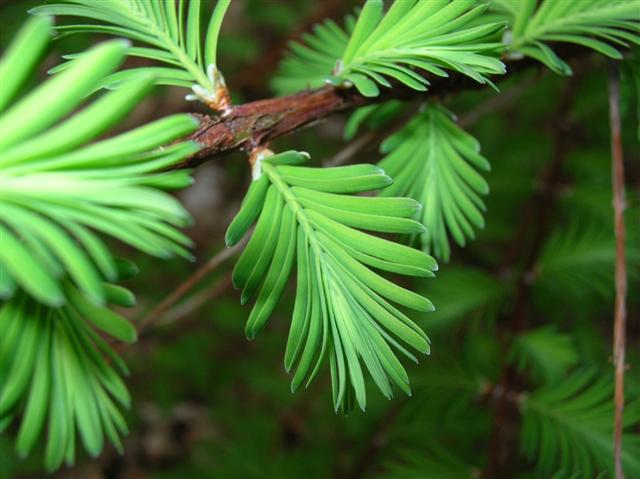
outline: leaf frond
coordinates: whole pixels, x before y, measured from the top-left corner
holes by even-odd
[[[303,37],[304,44],[291,43],[291,53],[282,63],[278,77],[273,85],[281,94],[319,86],[326,81],[355,87],[363,96],[374,97],[380,93],[380,87],[391,87],[391,79],[420,92],[428,89],[429,81],[417,72],[424,72],[440,76],[448,76],[447,69],[468,76],[481,83],[490,83],[488,75],[505,73],[504,65],[495,55],[502,47],[497,37],[505,24],[494,22],[479,26],[470,26],[471,22],[485,12],[486,6],[463,0],[422,2],[413,0],[396,0],[384,14],[382,0],[367,0],[352,29],[343,29],[330,20],[315,27],[314,34]]]
[[[0,329],[4,332],[0,341],[0,363],[3,373],[0,379],[0,421],[7,426],[15,420],[19,423],[15,447],[19,456],[28,456],[41,435],[46,431],[45,464],[49,471],[56,469],[65,461],[69,465],[74,463],[77,434],[86,450],[93,458],[102,451],[105,436],[118,450],[122,451],[121,436],[129,432],[121,411],[130,405],[129,394],[120,376],[128,373],[125,364],[97,332],[96,328],[119,340],[130,342],[136,340],[136,331],[128,321],[105,306],[98,306],[68,281],[63,285],[68,302],[60,308],[52,308],[36,301],[21,292],[0,308]],[[133,297],[129,290],[108,283],[109,303],[121,306],[131,306]]]
[[[429,286],[429,294],[438,308],[429,319],[430,326],[436,330],[447,330],[462,322],[466,323],[475,318],[490,318],[495,316],[509,296],[511,291],[511,286],[482,271],[470,268],[454,267],[449,267],[442,270],[437,281]]]
[[[297,266],[296,298],[285,356],[286,371],[295,369],[292,391],[312,381],[327,355],[330,363],[335,409],[348,410],[355,401],[364,411],[366,399],[362,362],[384,395],[391,398],[393,384],[409,394],[409,377],[391,348],[415,359],[401,342],[421,353],[429,353],[429,340],[422,330],[392,303],[420,311],[430,311],[434,308],[429,300],[386,279],[373,269],[411,276],[432,277],[437,267],[435,260],[425,253],[361,231],[365,230],[384,233],[416,233],[424,230],[421,224],[409,218],[419,209],[419,204],[409,198],[383,198],[355,196],[349,194],[381,189],[389,185],[392,181],[380,168],[367,164],[320,169],[297,166],[309,157],[303,153],[291,151],[261,159],[256,167],[261,174],[251,185],[239,212],[227,231],[227,244],[236,244],[256,219],[256,227],[234,270],[233,282],[242,292],[242,303],[257,296],[246,327],[247,336],[252,339],[265,325],[281,295],[295,262]]]
[[[218,37],[224,15],[231,0],[219,0],[208,23],[206,34],[202,42],[201,16],[202,0],[151,2],[144,0],[110,1],[97,3],[92,0],[68,0],[64,3],[39,6],[31,10],[32,14],[66,16],[78,18],[79,23],[57,27],[58,31],[66,34],[73,33],[93,32],[113,35],[130,39],[145,46],[130,46],[127,50],[128,55],[154,60],[167,66],[161,67],[141,67],[114,73],[105,78],[99,87],[114,88],[121,86],[122,82],[144,74],[152,73],[156,84],[181,86],[193,89],[193,97],[211,105],[217,104],[220,89],[224,89],[225,85],[216,63]],[[76,59],[85,54],[73,55],[71,61],[61,66],[58,70],[69,69]],[[88,20],[93,23],[84,23]]]
[[[596,477],[598,472],[607,471],[612,475],[613,467],[613,423],[614,409],[612,381],[607,377],[597,378],[593,371],[579,371],[565,380],[542,388],[525,397],[520,404],[523,422],[521,432],[521,448],[525,455],[536,462],[537,473],[545,477],[557,474],[552,477]],[[640,437],[635,433],[626,433],[624,437],[623,466],[630,478],[640,475]],[[640,405],[637,398],[627,404],[624,420],[625,426],[636,423],[640,417]]]
[[[616,254],[615,239],[613,233],[608,227],[596,224],[581,225],[574,222],[565,228],[556,230],[544,245],[540,258],[535,268],[535,283],[537,288],[577,300],[584,296],[585,291],[592,291],[604,299],[611,298],[613,293],[613,272]],[[637,245],[637,228],[630,222],[626,252],[629,275],[634,280],[640,276],[640,249]]]
[[[579,361],[578,353],[570,335],[558,332],[552,325],[527,332],[518,336],[513,342],[508,361],[516,365],[521,372],[529,371],[533,379],[540,383],[554,383],[560,380]]]
[[[425,206],[418,217],[427,229],[417,237],[425,250],[446,261],[450,256],[449,236],[453,237],[457,244],[464,246],[467,240],[475,237],[474,228],[483,228],[485,206],[481,196],[489,192],[489,185],[478,171],[489,171],[490,164],[480,153],[480,145],[475,139],[455,124],[453,115],[438,104],[427,104],[422,112],[417,115],[403,128],[385,140],[381,146],[381,151],[386,154],[379,165],[394,178],[394,184],[380,194],[412,197]]]
[[[493,6],[506,15],[510,23],[510,47],[513,55],[523,54],[539,61],[560,75],[571,75],[571,68],[553,50],[547,43],[570,43],[592,49],[610,58],[619,59],[623,57],[615,47],[627,48],[633,45],[640,45],[640,10],[636,2],[623,0],[566,1],[546,0],[539,2],[532,0],[505,0],[492,2]]]
[[[395,458],[384,463],[384,471],[379,477],[386,479],[413,479],[421,477],[435,479],[475,479],[481,471],[477,466],[470,465],[450,449],[443,446],[432,445],[424,450],[416,451],[408,450],[402,451]]]
[[[404,103],[398,100],[390,100],[383,103],[363,106],[355,110],[349,117],[345,125],[343,135],[344,140],[349,140],[353,139],[361,128],[364,127],[369,130],[376,130],[386,126],[390,123],[395,120],[406,111]]]
[[[162,149],[163,145],[194,131],[198,122],[188,115],[175,115],[105,140],[89,143],[120,121],[148,93],[152,81],[150,77],[140,77],[117,91],[106,93],[70,116],[85,100],[94,83],[112,72],[123,60],[126,47],[121,41],[110,41],[90,49],[68,69],[7,106],[0,116],[0,167],[0,232],[0,297],[9,298],[18,287],[49,306],[60,306],[66,299],[60,282],[67,277],[97,304],[103,304],[107,296],[102,280],[113,280],[115,276],[114,260],[97,232],[116,238],[147,253],[162,257],[177,254],[188,257],[189,239],[175,228],[189,223],[189,215],[173,197],[160,190],[180,188],[191,183],[190,175],[185,171],[162,172],[168,167],[198,150],[197,144],[179,143]]]

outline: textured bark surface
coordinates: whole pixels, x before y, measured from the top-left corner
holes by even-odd
[[[260,146],[265,146],[273,139],[314,123],[336,112],[362,105],[367,100],[351,89],[338,89],[329,85],[320,89],[302,92],[292,95],[256,101],[231,107],[225,115],[210,115],[194,114],[201,122],[200,128],[189,138],[202,144],[204,148],[178,167],[188,167],[195,166],[213,157],[223,155],[241,148],[248,151]]]
[[[266,146],[273,139],[314,124],[335,113],[355,108],[366,104],[379,103],[393,98],[404,99],[439,97],[458,91],[488,87],[462,75],[453,74],[445,78],[425,75],[431,83],[427,92],[415,91],[403,85],[393,85],[393,88],[383,88],[379,96],[372,98],[363,97],[353,88],[338,88],[328,85],[318,89],[305,91],[291,95],[255,101],[230,107],[224,115],[193,114],[201,123],[200,128],[189,138],[203,144],[203,149],[179,165],[178,168],[192,167],[214,158],[241,149],[248,151],[260,146]],[[533,61],[527,59],[509,63],[509,73],[512,74],[539,64]],[[505,75],[492,79],[496,82],[508,77]]]
[[[392,88],[381,88],[381,94],[373,98],[367,98],[361,95],[353,88],[338,88],[328,85],[318,89],[304,91],[290,95],[255,101],[230,107],[224,114],[192,114],[202,122],[197,131],[187,139],[196,140],[203,146],[202,150],[178,165],[177,168],[189,168],[240,149],[250,152],[257,147],[266,147],[271,140],[316,123],[335,113],[355,108],[367,104],[378,103],[391,99],[437,98],[469,89],[487,88],[487,84],[481,84],[464,75],[453,73],[446,77],[439,77],[429,74],[423,75],[430,83],[426,92],[417,91],[400,84],[392,82]],[[529,58],[518,60],[502,59],[507,67],[507,74],[490,78],[494,83],[498,83],[524,70],[545,68],[542,64]],[[566,61],[583,56],[592,51],[585,48],[569,44],[554,45],[554,50]]]

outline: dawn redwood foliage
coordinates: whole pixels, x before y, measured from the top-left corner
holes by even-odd
[[[254,302],[246,323],[246,336],[253,340],[268,322],[292,277],[296,293],[283,361],[294,392],[328,368],[335,411],[366,410],[368,378],[390,400],[398,390],[422,401],[447,401],[430,395],[430,384],[418,384],[417,394],[403,363],[430,354],[431,340],[412,316],[439,308],[441,317],[499,310],[521,285],[507,285],[480,271],[447,267],[451,257],[484,227],[490,162],[481,152],[479,141],[464,130],[453,113],[429,93],[434,82],[465,81],[490,89],[519,62],[540,64],[559,76],[573,73],[560,52],[567,45],[615,59],[640,42],[640,4],[633,0],[395,0],[369,0],[340,24],[327,19],[292,45],[270,84],[279,95],[322,89],[359,98],[344,135],[399,120],[405,99],[424,96],[425,102],[380,143],[381,162],[319,168],[307,164],[314,151],[273,151],[259,141],[248,144],[250,186],[225,238],[229,248],[249,236],[232,274],[233,285],[242,290],[241,303]],[[209,145],[194,140],[201,116],[180,113],[105,139],[101,136],[119,124],[157,84],[187,88],[186,100],[201,102],[218,125],[235,115],[217,58],[218,36],[231,0],[220,0],[206,19],[200,1],[122,0],[118,1],[71,0],[36,7],[0,62],[0,298],[0,430],[14,432],[16,453],[26,457],[42,437],[47,470],[73,463],[79,442],[91,456],[98,456],[107,440],[120,450],[128,428],[122,411],[132,402],[122,377],[129,371],[113,346],[117,341],[136,342],[137,328],[111,306],[132,307],[136,298],[120,283],[138,273],[134,263],[114,256],[104,240],[117,240],[160,259],[175,255],[190,258],[191,240],[179,230],[190,223],[189,214],[168,191],[190,186],[190,171],[180,166]],[[516,330],[505,360],[510,370],[530,379],[531,388],[507,399],[518,408],[521,453],[534,463],[540,477],[592,477],[612,471],[612,381],[583,365],[571,338],[551,324],[526,331]],[[577,224],[555,231],[540,249],[534,276],[543,298],[560,291],[579,302],[582,291],[607,296],[610,290],[611,238],[597,226]],[[428,457],[406,451],[403,465],[389,465],[389,477],[475,477],[477,470],[434,440]],[[88,32],[117,37],[65,58],[42,84],[25,89],[53,35]],[[451,351],[452,370],[446,379],[462,387],[452,395],[467,406],[486,385]],[[640,438],[635,429],[625,439],[623,463],[629,477],[640,477]],[[425,298],[403,277],[435,278],[437,274],[469,295],[459,297],[430,278]],[[640,413],[637,391],[631,392],[626,425],[636,424]],[[628,257],[631,275],[639,272],[640,252],[632,247]],[[145,59],[148,66],[120,69],[127,55]],[[54,27],[55,15],[72,21]]]

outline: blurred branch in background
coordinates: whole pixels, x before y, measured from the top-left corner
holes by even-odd
[[[612,175],[613,200],[616,246],[615,277],[615,286],[616,290],[613,335],[613,359],[615,370],[615,397],[614,442],[614,460],[616,479],[624,479],[624,473],[622,465],[622,443],[624,402],[625,346],[627,276],[625,254],[625,225],[624,221],[625,199],[625,186],[622,135],[620,115],[620,84],[618,68],[613,62],[610,66],[609,81],[609,101],[611,140]]]
[[[509,342],[526,328],[532,281],[535,266],[546,239],[550,231],[555,211],[554,206],[562,174],[563,163],[571,149],[572,136],[569,131],[571,124],[572,105],[583,70],[575,70],[575,74],[565,85],[552,120],[553,156],[541,175],[533,195],[525,204],[511,244],[507,247],[499,275],[512,275],[514,269],[518,269],[513,304],[501,320],[503,325],[503,351],[509,351]],[[487,465],[483,472],[483,477],[487,478],[504,477],[506,462],[512,452],[509,445],[515,443],[507,437],[508,432],[506,427],[513,403],[508,399],[517,387],[518,379],[516,370],[505,361],[495,403],[495,411],[489,448]]]
[[[159,320],[175,305],[181,300],[191,291],[204,279],[237,253],[244,245],[245,241],[242,241],[232,248],[225,248],[213,256],[205,263],[197,269],[185,280],[176,287],[172,292],[165,296],[163,300],[136,322],[139,337],[155,322]],[[178,317],[183,316],[187,314],[199,305],[208,297],[210,299],[212,291],[208,290],[202,296],[185,310],[178,313]],[[172,315],[175,321],[176,314],[175,312]]]
[[[165,311],[157,320],[157,325],[163,325],[170,324],[183,319],[187,319],[192,316],[195,312],[205,304],[220,296],[232,287],[231,275],[224,273],[221,277],[216,279],[211,285],[194,294],[182,303],[176,305]]]

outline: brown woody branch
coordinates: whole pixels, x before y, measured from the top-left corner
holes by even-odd
[[[304,91],[291,95],[255,101],[231,107],[222,115],[212,115],[194,114],[200,121],[200,128],[188,139],[196,141],[202,145],[202,149],[197,153],[178,165],[177,168],[189,168],[197,166],[207,161],[241,149],[250,152],[256,148],[268,145],[270,141],[316,123],[335,113],[355,108],[367,104],[378,103],[394,98],[403,99],[440,97],[466,90],[487,87],[464,75],[453,73],[446,78],[425,74],[430,83],[428,92],[419,92],[397,83],[373,99],[362,96],[353,88],[340,88],[328,85],[318,89]],[[519,60],[503,60],[507,66],[508,74],[493,78],[494,83],[500,82],[512,75],[521,71],[542,67],[540,63],[529,58]],[[591,50],[567,44],[561,44],[553,47],[564,59],[573,59],[583,56]]]
[[[194,167],[208,160],[242,149],[249,152],[258,147],[266,146],[271,140],[314,124],[335,113],[355,108],[364,104],[379,103],[393,98],[410,99],[420,95],[424,98],[439,97],[465,90],[480,88],[485,86],[464,75],[453,73],[447,78],[424,75],[430,82],[428,92],[419,92],[398,84],[388,89],[384,89],[381,95],[373,98],[367,98],[361,95],[353,88],[340,88],[328,85],[318,89],[304,91],[291,95],[255,101],[231,107],[222,115],[212,115],[194,114],[201,122],[200,127],[189,139],[199,142],[202,146],[202,150],[180,164],[178,168]],[[509,74],[493,78],[493,82],[499,82],[520,71],[540,67],[539,62],[526,58],[522,60],[505,60]],[[561,45],[556,49],[565,59],[584,55],[588,50],[578,47]]]
[[[183,168],[196,166],[211,158],[223,155],[239,149],[250,151],[260,146],[267,145],[271,140],[312,124],[334,113],[364,104],[366,100],[351,89],[340,89],[330,86],[326,86],[320,89],[302,92],[293,95],[257,101],[230,107],[226,115],[209,115],[193,114],[201,121],[200,128],[189,138],[201,144],[203,149],[178,166]]]
[[[624,397],[625,351],[626,301],[627,279],[625,256],[625,228],[624,217],[625,203],[624,192],[625,188],[622,140],[620,113],[620,97],[619,74],[616,66],[612,64],[609,77],[609,98],[612,162],[612,183],[616,247],[615,278],[616,297],[615,302],[614,324],[613,359],[615,370],[615,391],[614,395],[615,405],[614,430],[614,462],[616,479],[624,479],[624,473],[622,465],[622,449]]]
[[[328,85],[319,89],[300,92],[292,95],[256,101],[231,107],[226,115],[211,115],[193,114],[201,121],[200,128],[189,138],[200,143],[203,147],[200,151],[178,166],[182,168],[196,166],[210,159],[241,149],[248,151],[268,144],[271,140],[316,123],[335,113],[355,108],[366,104],[382,102],[391,98],[407,98],[415,96],[420,93],[404,87],[394,88],[375,98],[365,98],[352,88],[338,88]],[[434,82],[426,95],[433,97],[451,91],[454,85],[460,85],[460,90],[481,85],[460,76],[456,76],[447,82],[441,80]]]

